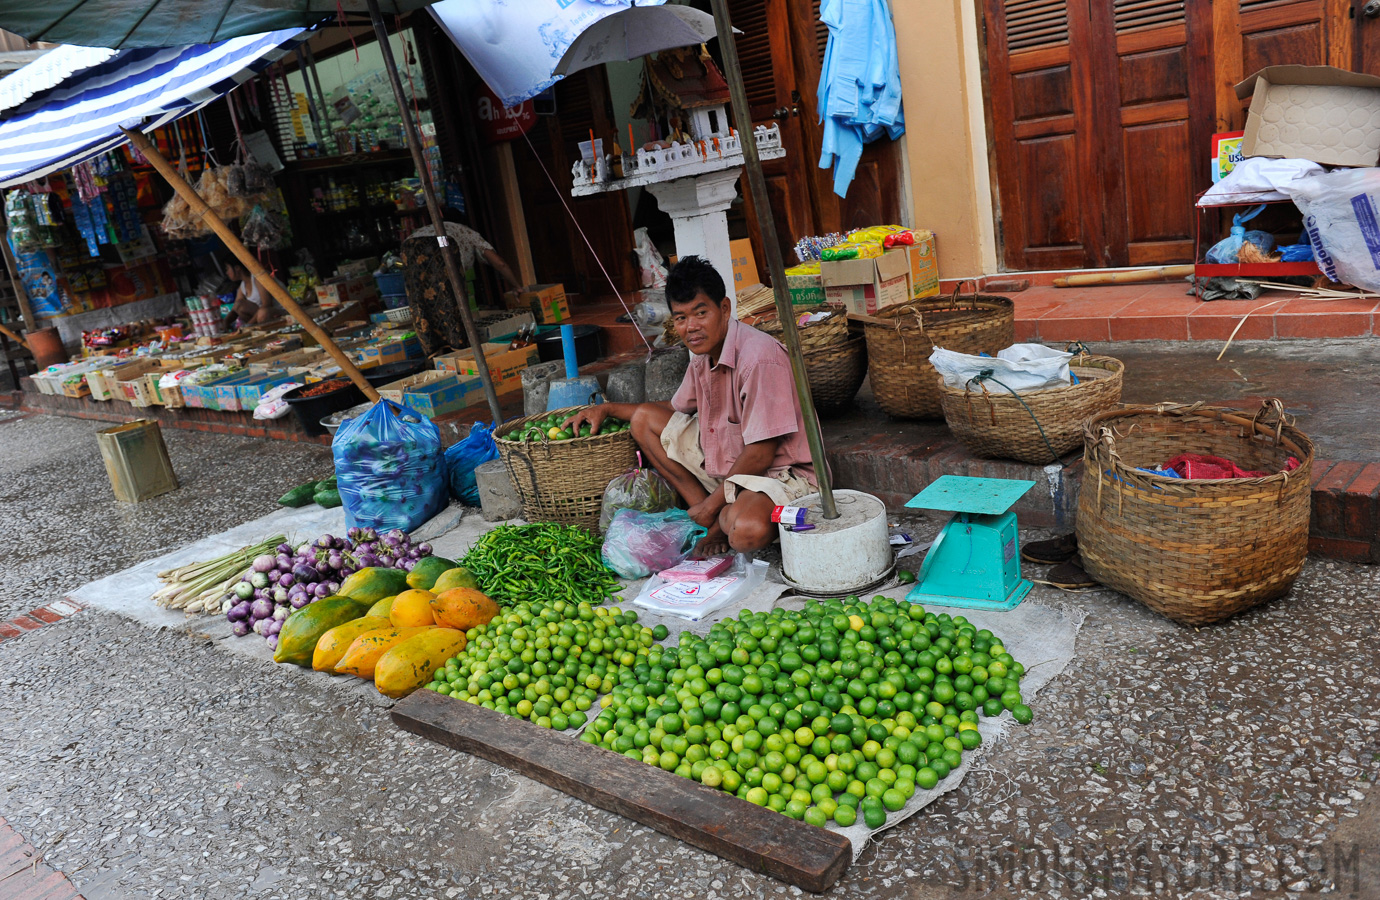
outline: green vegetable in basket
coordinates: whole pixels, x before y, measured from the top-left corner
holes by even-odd
[[[342,501],[339,491],[334,489],[327,490],[319,491],[313,496],[313,501],[323,508],[336,508],[342,505]]]

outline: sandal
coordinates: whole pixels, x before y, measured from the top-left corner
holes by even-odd
[[[1022,547],[1020,556],[1024,561],[1039,565],[1052,565],[1066,562],[1074,558],[1078,552],[1077,533],[1069,533],[1056,538],[1032,542]]]
[[[1081,567],[1081,559],[1075,559],[1061,563],[1055,566],[1048,572],[1043,581],[1052,586],[1066,590],[1097,587],[1099,583],[1088,575]]]

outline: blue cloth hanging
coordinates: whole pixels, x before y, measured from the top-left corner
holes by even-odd
[[[818,92],[820,118],[823,128],[820,168],[834,167],[834,189],[837,196],[846,196],[865,145],[885,134],[894,140],[905,132],[895,30],[887,0],[822,0],[820,19],[828,26],[829,33]]]

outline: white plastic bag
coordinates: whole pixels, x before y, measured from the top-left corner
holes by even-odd
[[[986,357],[963,354],[936,347],[929,360],[950,387],[962,388],[982,373],[989,372],[995,383],[989,384],[989,390],[1007,389],[1018,392],[1070,385],[1069,361],[1073,354],[1055,350],[1038,344],[1016,344],[1000,352],[997,357]]]
[[[263,395],[254,410],[253,417],[257,420],[271,420],[283,417],[289,412],[290,408],[281,398],[288,392],[302,386],[300,383],[289,383],[273,387]]]
[[[648,579],[634,604],[653,611],[696,621],[732,603],[745,599],[765,581],[770,565],[762,560],[749,560],[744,554],[738,554],[732,567],[722,575],[705,581],[690,581],[668,582],[657,574]]]
[[[1374,291],[1380,290],[1380,168],[1357,168],[1340,170],[1299,180],[1290,185],[1291,197],[1304,215],[1305,230],[1320,268],[1332,281],[1345,282]]]
[[[1206,192],[1196,205],[1202,207],[1240,204],[1289,199],[1287,192],[1297,180],[1323,173],[1323,168],[1312,160],[1298,159],[1277,159],[1262,157],[1246,158]]]
[[[644,288],[665,289],[667,270],[664,264],[664,259],[650,239],[646,227],[635,229],[635,253],[638,259],[641,273],[641,283]]]

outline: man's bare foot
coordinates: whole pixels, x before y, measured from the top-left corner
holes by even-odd
[[[691,559],[704,559],[729,553],[730,547],[726,534],[716,523],[696,545],[689,555]]]

